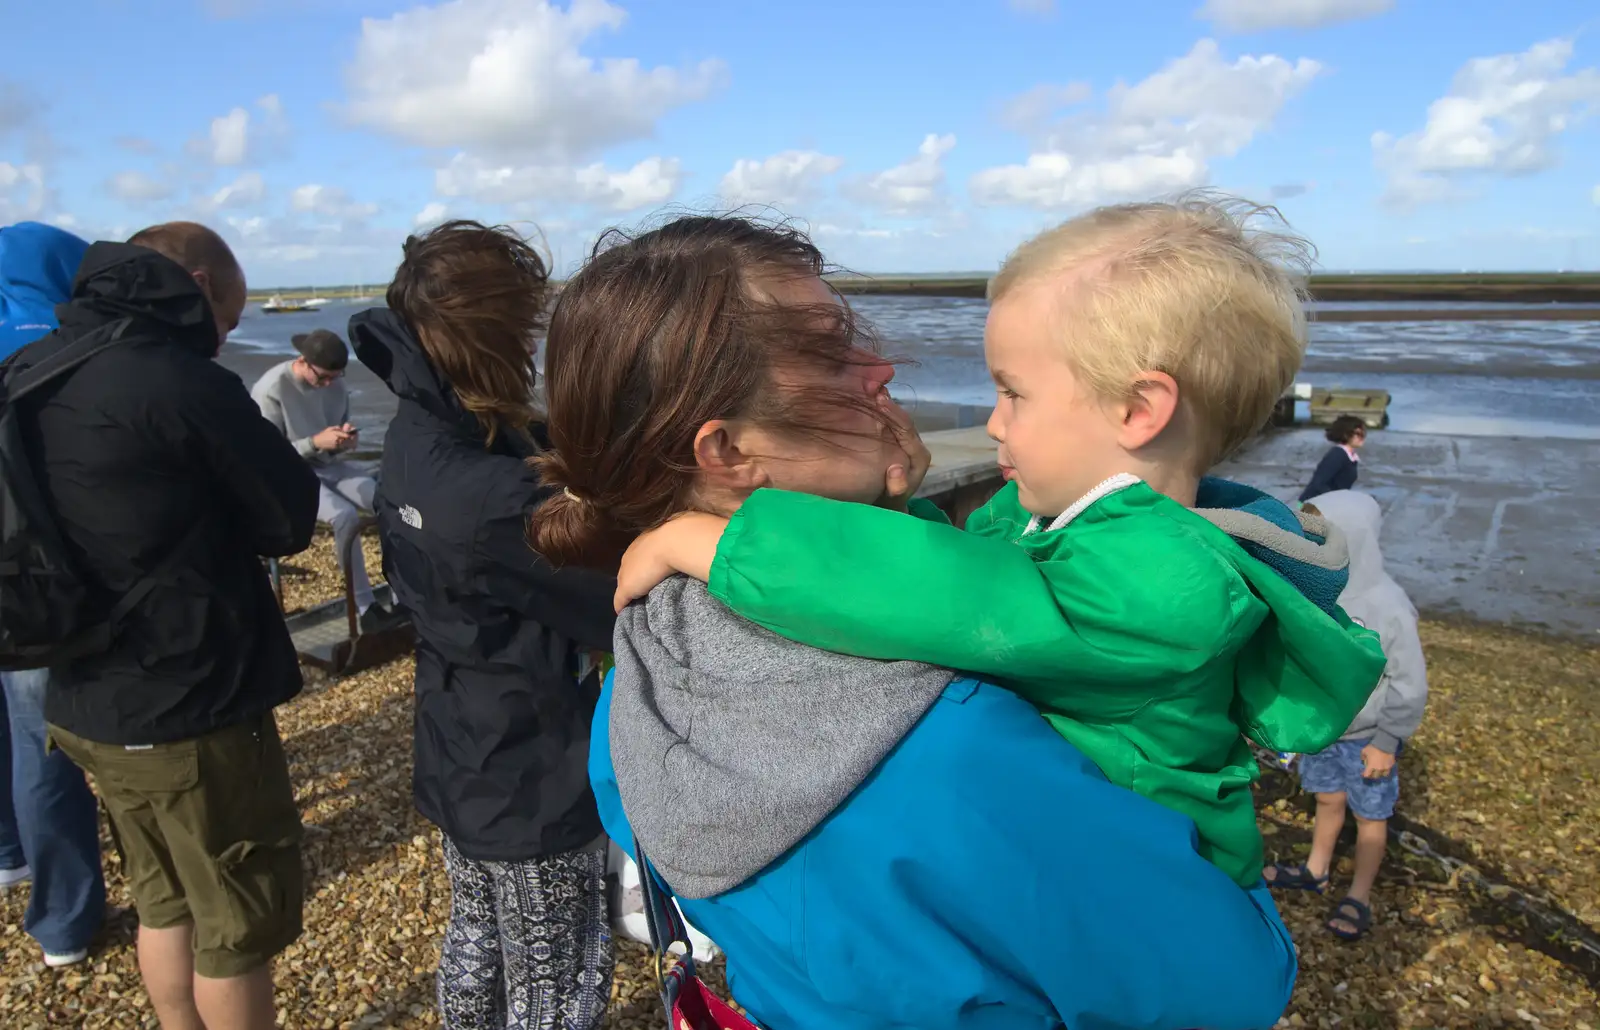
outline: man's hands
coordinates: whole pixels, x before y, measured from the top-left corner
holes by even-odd
[[[337,452],[352,449],[356,444],[359,431],[352,424],[346,423],[340,426],[331,426],[312,436],[310,441],[317,450],[325,452]]]
[[[686,512],[675,517],[659,528],[645,532],[635,539],[623,556],[617,578],[614,608],[618,613],[631,602],[647,595],[653,587],[676,573],[682,573],[703,582],[708,581],[720,538],[728,523],[727,518],[698,512]]]
[[[891,464],[886,471],[885,492],[878,505],[904,512],[921,486],[931,464],[931,455],[919,434],[910,415],[889,397],[886,391],[879,397],[879,402],[887,416],[897,444],[906,457],[904,463]]]
[[[1372,744],[1368,744],[1360,751],[1363,762],[1363,778],[1368,779],[1379,779],[1387,777],[1391,774],[1395,764],[1395,756],[1378,748]]]

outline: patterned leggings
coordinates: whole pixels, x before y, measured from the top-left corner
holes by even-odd
[[[605,889],[605,852],[573,852],[522,862],[483,862],[465,858],[445,836],[444,853],[452,890],[452,908],[437,979],[438,1006],[446,1030],[599,1030],[611,996],[614,960]]]

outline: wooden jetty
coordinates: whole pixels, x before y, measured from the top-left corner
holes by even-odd
[[[1312,425],[1326,425],[1345,415],[1359,417],[1369,428],[1378,429],[1386,427],[1389,421],[1388,408],[1392,397],[1387,391],[1366,389],[1328,389],[1314,388],[1309,398],[1309,418]]]

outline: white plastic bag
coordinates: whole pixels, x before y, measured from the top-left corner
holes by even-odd
[[[608,842],[607,874],[615,877],[616,892],[612,900],[611,915],[613,933],[646,945],[651,943],[645,913],[638,866],[631,857],[613,842]],[[721,954],[715,944],[685,920],[696,962],[709,963]]]

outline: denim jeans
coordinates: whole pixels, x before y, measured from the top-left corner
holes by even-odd
[[[101,927],[105,916],[105,889],[100,857],[98,807],[81,770],[62,751],[45,752],[44,692],[49,678],[44,670],[0,673],[3,706],[0,710],[0,870],[29,865],[32,871],[32,892],[23,927],[49,954],[66,954],[86,947]]]

